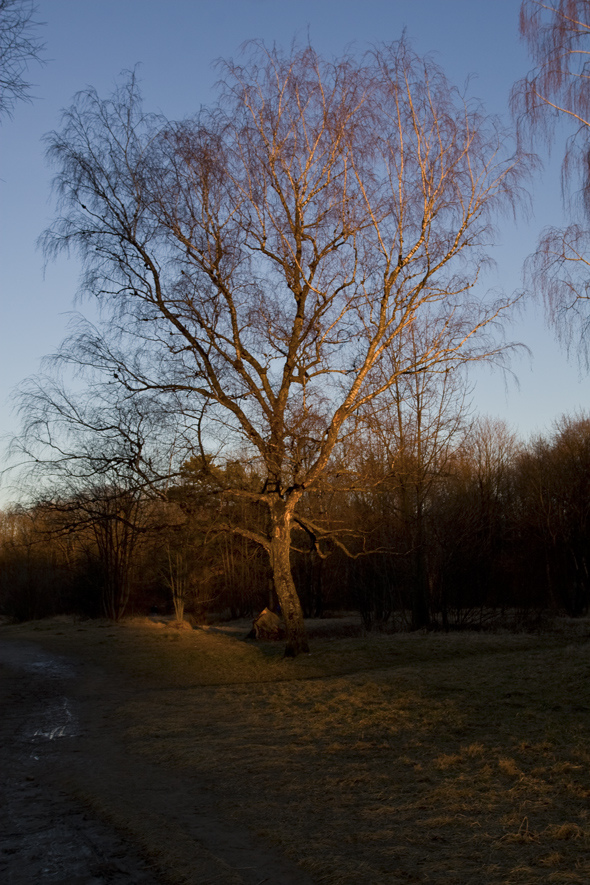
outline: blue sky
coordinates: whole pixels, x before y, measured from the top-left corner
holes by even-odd
[[[53,210],[49,195],[51,173],[44,160],[43,134],[59,125],[60,110],[69,105],[75,92],[91,84],[104,96],[111,91],[121,71],[138,63],[146,107],[174,118],[189,114],[213,100],[216,73],[211,63],[217,58],[236,57],[244,41],[255,38],[285,46],[298,36],[308,37],[318,52],[332,57],[352,45],[362,50],[372,43],[399,39],[404,28],[418,53],[433,52],[450,79],[460,86],[472,75],[469,93],[481,99],[489,111],[507,115],[510,86],[531,66],[517,32],[518,0],[496,0],[486,3],[469,0],[314,0],[215,0],[37,0],[48,64],[30,70],[36,98],[32,104],[18,106],[13,119],[5,121],[0,128],[0,436],[17,432],[18,420],[11,412],[10,393],[23,378],[39,371],[41,357],[55,349],[63,337],[76,292],[78,269],[74,260],[61,259],[45,269],[35,241],[51,219]],[[509,337],[526,345],[533,354],[511,362],[521,386],[485,369],[475,376],[474,410],[506,419],[523,437],[549,429],[554,418],[590,404],[590,378],[566,357],[545,325],[541,307],[530,301],[515,318]],[[561,224],[558,149],[534,184],[532,217],[517,224],[502,221],[499,245],[492,251],[498,265],[487,284],[512,292],[520,287],[522,262],[534,248],[539,231],[547,224]]]

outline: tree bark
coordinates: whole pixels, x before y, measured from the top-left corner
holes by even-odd
[[[270,549],[271,568],[275,587],[286,629],[286,640],[285,657],[295,657],[302,653],[310,653],[300,601],[293,581],[290,562],[290,548],[292,521],[292,510],[281,500],[271,506],[271,519],[272,523]]]

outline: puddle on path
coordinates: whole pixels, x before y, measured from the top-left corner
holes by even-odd
[[[37,743],[51,741],[61,738],[76,737],[81,733],[78,719],[73,709],[73,703],[67,696],[67,683],[76,676],[76,666],[72,662],[34,646],[24,643],[15,644],[3,643],[0,647],[0,664],[6,665],[13,671],[16,685],[20,677],[31,684],[31,693],[36,699],[31,712],[26,721],[19,730],[21,740]]]
[[[71,678],[75,676],[75,667],[70,663],[57,657],[50,656],[45,653],[38,660],[24,661],[21,663],[19,668],[26,671],[49,679],[62,678]]]
[[[80,734],[79,724],[77,718],[71,710],[71,703],[66,696],[49,700],[45,704],[40,718],[36,717],[37,723],[29,723],[29,727],[25,732],[24,737],[35,741],[52,740],[64,737],[74,737]]]
[[[48,678],[70,678],[75,676],[76,666],[66,658],[52,654],[32,644],[23,642],[0,642],[0,664],[4,664],[15,670],[19,670],[44,676]]]

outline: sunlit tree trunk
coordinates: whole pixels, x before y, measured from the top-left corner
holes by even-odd
[[[294,657],[302,653],[308,653],[309,649],[303,617],[303,613],[292,576],[290,556],[292,521],[294,502],[289,506],[280,500],[271,505],[271,526],[270,557],[275,589],[281,608],[281,612],[285,622],[286,640],[285,657]]]

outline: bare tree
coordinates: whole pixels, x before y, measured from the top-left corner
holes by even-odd
[[[429,503],[436,486],[444,477],[449,459],[462,441],[467,429],[467,405],[468,381],[464,374],[444,368],[440,371],[422,372],[399,375],[377,402],[371,403],[369,408],[370,436],[378,441],[384,462],[384,491],[389,497],[391,510],[395,511],[406,548],[406,555],[411,561],[409,578],[413,630],[430,624],[430,606],[432,571],[428,561],[428,517]],[[415,322],[404,331],[403,349],[417,356],[422,353],[431,337],[430,329]]]
[[[95,562],[98,572],[95,577],[98,587],[103,615],[115,621],[123,617],[129,603],[134,556],[140,540],[146,529],[146,510],[141,497],[135,488],[126,488],[122,485],[100,485],[96,484],[79,493],[76,498],[53,501],[53,508],[61,522],[60,531],[74,534],[78,545],[90,560]]]
[[[169,438],[160,413],[152,411],[149,398],[123,397],[120,385],[96,375],[93,370],[73,380],[69,389],[59,375],[65,356],[58,354],[48,360],[54,372],[24,382],[18,392],[18,402],[23,418],[22,434],[12,442],[11,451],[27,468],[18,475],[19,488],[34,504],[30,510],[51,513],[52,520],[48,535],[73,537],[86,558],[96,565],[95,576],[104,615],[116,620],[123,616],[129,600],[133,560],[141,538],[155,528],[159,518],[146,504],[147,493],[165,498],[165,482],[161,477],[167,470],[159,455],[158,444]]]
[[[574,127],[567,141],[562,168],[562,192],[565,206],[573,221],[564,230],[551,225],[542,232],[537,250],[528,260],[526,269],[532,288],[543,295],[549,320],[568,349],[573,346],[588,368],[590,364],[589,338],[590,324],[588,273],[590,257],[590,168],[588,161],[590,152],[590,0],[556,0],[550,3],[539,0],[523,0],[520,12],[520,32],[528,47],[535,66],[530,73],[515,85],[512,95],[513,110],[518,120],[521,137],[534,141],[540,139],[551,145],[558,126],[565,122]]]
[[[544,563],[549,598],[574,617],[587,612],[590,601],[590,419],[584,412],[571,416],[564,416],[557,420],[549,437],[539,437],[531,442],[518,460],[518,475],[525,527],[537,540],[535,553],[539,562]]]
[[[287,54],[253,43],[242,65],[227,61],[218,104],[194,118],[175,123],[142,113],[134,77],[107,101],[88,89],[65,114],[61,130],[47,137],[61,213],[43,239],[48,255],[75,247],[83,262],[82,292],[99,297],[108,336],[83,335],[76,345],[78,355],[114,376],[130,397],[148,392],[166,399],[182,418],[185,442],[205,468],[239,454],[249,458],[262,478],[258,489],[219,485],[218,493],[257,502],[267,513],[266,531],[233,524],[227,528],[259,543],[267,552],[287,629],[287,655],[308,650],[302,615],[290,568],[291,531],[303,496],[329,471],[336,446],[355,432],[360,411],[403,377],[430,372],[501,352],[501,343],[490,344],[488,333],[512,302],[488,296],[478,285],[494,211],[515,206],[522,166],[499,124],[453,88],[431,58],[419,59],[404,41],[372,51],[359,60],[349,56],[328,63],[307,46]],[[406,347],[407,331],[418,320],[431,332],[418,350]]]
[[[519,442],[503,420],[479,417],[472,424],[459,445],[447,457],[444,473],[433,490],[428,522],[436,567],[436,603],[446,630],[453,624],[484,623],[491,617],[499,605],[513,607],[522,596],[519,586],[520,573],[512,556],[516,545],[514,534],[515,493],[514,488],[514,465],[519,452]],[[515,561],[522,562],[520,549]]]
[[[149,397],[127,397],[114,379],[106,379],[92,370],[66,382],[60,375],[64,355],[59,353],[47,359],[51,372],[27,379],[16,392],[15,397],[22,420],[21,434],[12,440],[10,451],[18,465],[3,472],[15,473],[19,492],[31,501],[76,498],[91,488],[117,486],[164,497],[171,446],[170,422]]]
[[[40,62],[44,45],[37,36],[36,31],[39,23],[34,19],[37,9],[32,0],[0,0],[0,120],[4,115],[11,117],[16,102],[30,100],[29,94],[31,86],[26,76],[30,62]]]

